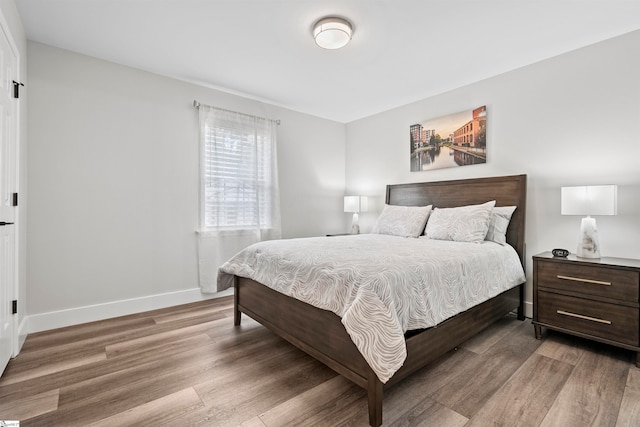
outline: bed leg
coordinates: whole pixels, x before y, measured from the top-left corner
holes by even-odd
[[[236,326],[240,326],[241,322],[241,313],[239,309],[238,310],[239,304],[238,306],[239,300],[239,289],[238,278],[234,276],[234,325]]]
[[[241,313],[239,310],[235,309],[234,312],[234,326],[240,326],[241,324]]]
[[[525,302],[525,285],[521,283],[520,287],[519,292],[520,303],[517,310],[517,319],[523,321],[525,320],[525,306],[524,308]]]
[[[372,427],[378,427],[382,425],[382,411],[383,389],[383,384],[377,377],[373,370],[369,369],[368,376],[368,401],[369,423]]]

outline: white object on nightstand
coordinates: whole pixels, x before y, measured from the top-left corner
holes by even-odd
[[[591,215],[617,215],[617,185],[600,185],[596,186],[587,186],[565,187],[561,187],[561,215],[587,215],[582,219],[580,233],[580,239],[578,243],[577,256],[584,258],[600,258],[600,247],[596,221]]]
[[[359,234],[359,223],[358,212],[365,212],[368,207],[368,201],[366,196],[344,196],[344,212],[353,213],[351,232],[351,234]]]

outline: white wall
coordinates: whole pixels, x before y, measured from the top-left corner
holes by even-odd
[[[149,308],[145,304],[149,297],[164,295],[163,301],[185,302],[177,298],[199,298],[195,231],[198,225],[198,154],[197,113],[192,104],[194,100],[219,107],[281,120],[278,130],[278,149],[282,212],[283,237],[320,235],[344,230],[344,217],[341,208],[345,176],[345,125],[233,95],[156,75],[41,44],[28,42],[29,73],[29,129],[28,298],[28,312],[32,320],[31,331],[58,326],[55,322],[69,323]],[[59,316],[59,310],[71,310],[70,315]]]
[[[580,217],[560,216],[560,187],[569,185],[618,184],[618,216],[597,218],[603,256],[640,258],[640,57],[640,31],[631,33],[405,106],[347,124],[346,193],[373,195],[377,204],[374,212],[360,215],[363,231],[369,230],[384,201],[384,188],[386,184],[526,173],[528,177],[527,222],[526,233],[530,302],[531,255],[557,247],[576,249]],[[410,173],[408,146],[409,125],[474,107],[487,105],[488,127],[488,164]]]

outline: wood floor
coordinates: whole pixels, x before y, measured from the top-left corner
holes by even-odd
[[[277,337],[244,315],[242,327],[233,327],[232,296],[213,300],[30,335],[20,355],[11,361],[0,381],[0,420],[21,420],[20,426],[228,426],[367,425],[367,399],[364,391]],[[640,426],[640,370],[633,365],[631,352],[547,331],[539,342],[529,321],[521,322],[508,315],[494,326],[387,391],[384,400],[384,425],[403,426]]]

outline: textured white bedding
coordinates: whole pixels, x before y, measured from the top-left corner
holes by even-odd
[[[473,243],[434,240],[425,238],[407,238],[376,234],[279,240],[257,243],[238,253],[220,268],[218,276],[218,289],[223,290],[233,285],[233,275],[250,278],[282,293],[338,315],[354,343],[382,382],[386,382],[402,365],[406,357],[404,334],[408,330],[432,327],[449,318],[524,282],[525,275],[516,252],[512,247],[491,242]]]

